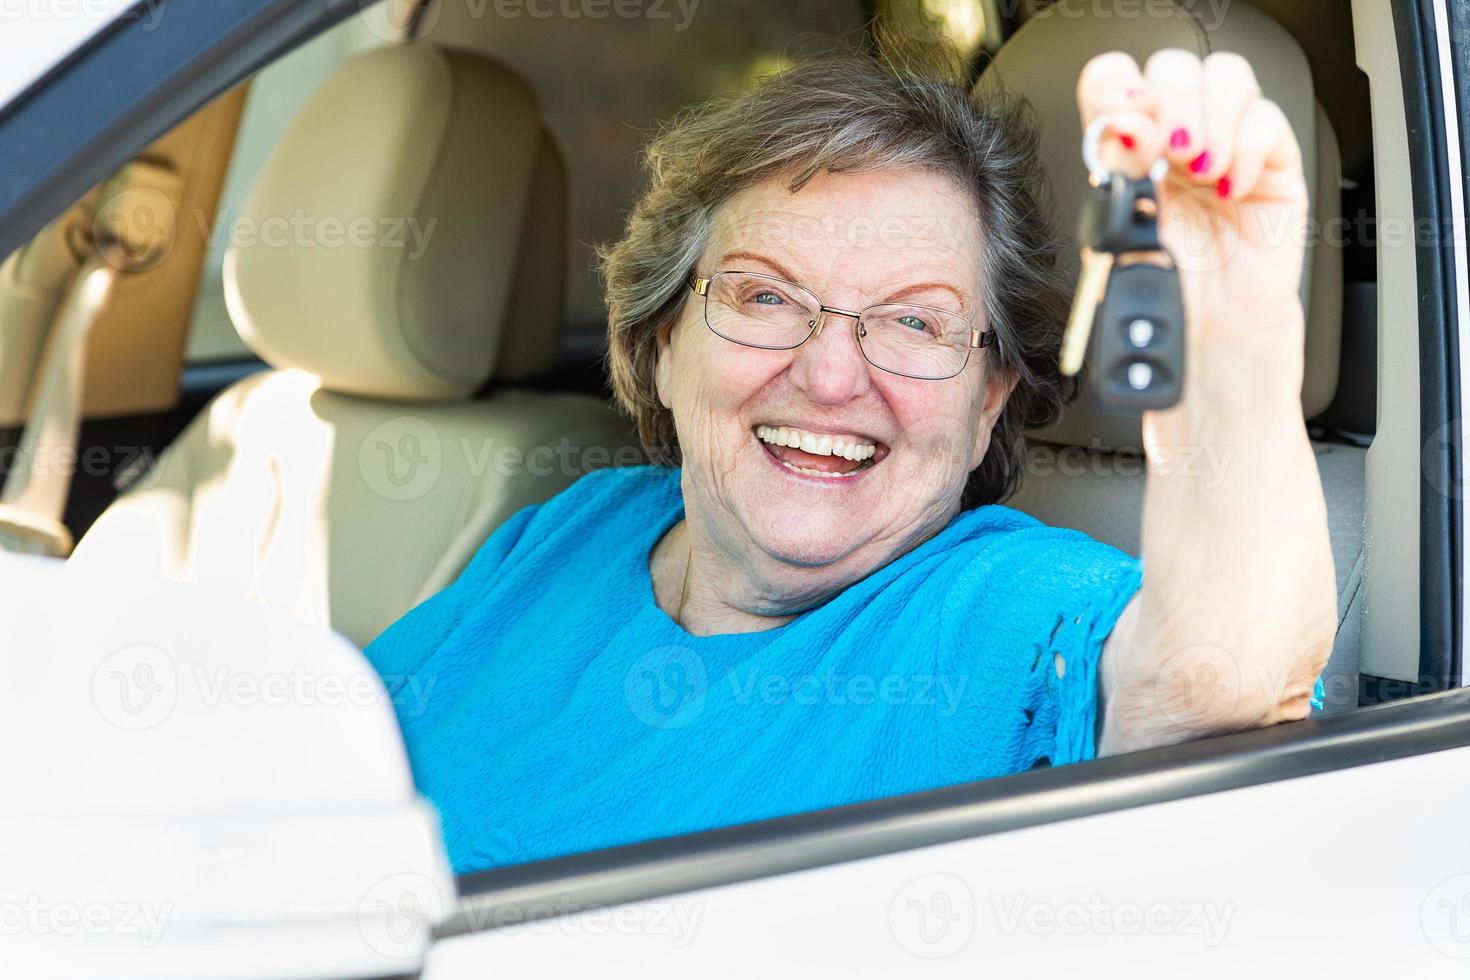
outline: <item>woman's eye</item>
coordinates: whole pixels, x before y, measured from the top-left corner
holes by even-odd
[[[898,318],[898,322],[902,325],[911,329],[919,331],[930,332],[931,329],[928,323],[918,316],[912,315],[905,315]]]
[[[754,296],[754,301],[759,304],[772,305],[778,305],[784,302],[783,298],[778,294],[768,291],[762,291]]]

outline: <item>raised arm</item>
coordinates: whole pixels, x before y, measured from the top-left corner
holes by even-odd
[[[1248,63],[1234,54],[1213,54],[1203,61],[1184,51],[1155,53],[1142,72],[1129,56],[1113,52],[1090,61],[1079,80],[1078,100],[1084,126],[1101,112],[1114,115],[1107,150],[1120,168],[1139,175],[1162,154],[1171,162],[1160,193],[1161,235],[1180,268],[1188,334],[1185,394],[1176,408],[1144,414],[1143,430],[1149,470],[1142,526],[1143,584],[1105,645],[1100,673],[1100,755],[1307,717],[1312,688],[1330,653],[1337,621],[1335,579],[1323,496],[1300,405],[1305,320],[1299,297],[1307,200],[1299,146],[1281,109],[1262,96]],[[1222,465],[1205,473],[1181,463],[1207,448]]]

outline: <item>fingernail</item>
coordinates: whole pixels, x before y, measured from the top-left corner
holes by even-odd
[[[1132,150],[1135,146],[1135,141],[1134,137],[1128,134],[1119,134],[1119,139],[1123,147]]]
[[[1188,146],[1190,142],[1190,137],[1187,129],[1180,127],[1172,131],[1169,138],[1169,143],[1171,147],[1176,149]]]
[[[1216,188],[1218,197],[1223,199],[1228,197],[1230,192],[1231,184],[1230,180],[1228,176],[1222,176],[1217,183]]]
[[[1210,159],[1207,149],[1199,153],[1189,164],[1190,171],[1197,174],[1203,173],[1209,169]]]

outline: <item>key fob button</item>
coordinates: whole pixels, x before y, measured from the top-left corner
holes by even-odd
[[[1129,386],[1137,391],[1145,391],[1153,381],[1153,368],[1145,362],[1135,362],[1127,368],[1127,378]]]

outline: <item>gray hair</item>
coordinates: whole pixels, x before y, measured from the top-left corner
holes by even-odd
[[[987,349],[990,365],[1016,384],[996,423],[985,459],[968,477],[962,506],[972,507],[1005,499],[1017,487],[1025,458],[1024,430],[1052,421],[1070,392],[1055,369],[1068,296],[1055,262],[1061,245],[1046,207],[1048,193],[1038,155],[1040,132],[1029,104],[993,83],[978,87],[920,68],[860,52],[824,56],[762,79],[751,88],[686,111],[669,123],[645,151],[649,184],[632,211],[623,238],[599,249],[608,312],[610,381],[618,404],[635,419],[645,449],[656,464],[679,465],[680,455],[672,414],[660,404],[654,382],[658,329],[678,316],[689,294],[685,284],[707,243],[716,209],[742,190],[767,179],[782,178],[793,193],[819,174],[916,168],[943,175],[970,192],[981,224],[984,307],[997,341]]]

